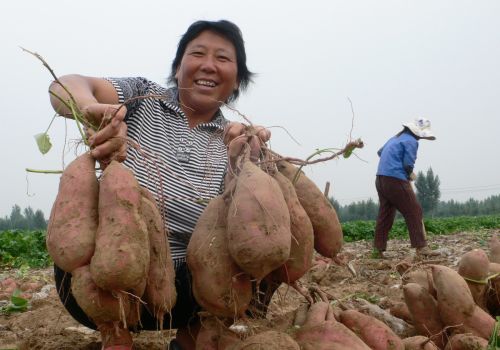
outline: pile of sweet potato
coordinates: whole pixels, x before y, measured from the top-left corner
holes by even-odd
[[[197,349],[210,350],[266,349],[315,350],[385,350],[389,349],[404,350],[406,341],[399,338],[387,325],[375,318],[352,309],[342,311],[332,306],[325,298],[315,302],[306,308],[304,313],[298,311],[294,323],[294,327],[285,332],[266,328],[261,329],[257,328],[243,336],[238,335],[220,321],[213,318],[207,318],[202,321],[202,327],[197,339]]]
[[[169,312],[175,303],[176,297],[174,282],[174,272],[163,220],[154,198],[148,190],[140,186],[131,171],[118,162],[113,161],[107,166],[99,180],[96,178],[95,161],[88,152],[72,161],[64,171],[60,181],[59,190],[51,212],[47,234],[47,248],[56,265],[72,276],[71,290],[81,309],[95,322],[98,327],[104,324],[112,324],[118,327],[132,326],[139,321],[142,304],[157,318],[160,326],[165,313]]]
[[[495,327],[494,315],[498,315],[498,311],[500,307],[500,259],[496,254],[500,247],[495,237],[490,250],[490,257],[481,249],[475,249],[468,252],[461,257],[457,271],[443,265],[431,265],[425,268],[411,269],[403,273],[403,288],[406,310],[396,311],[400,317],[408,319],[414,326],[418,334],[430,338],[438,349],[486,349]]]
[[[266,284],[288,283],[292,285],[311,268],[314,248],[322,255],[332,258],[341,250],[343,237],[341,227],[335,210],[315,184],[293,165],[268,153],[264,153],[253,135],[244,135],[229,144],[230,165],[224,193],[211,200],[198,221],[189,243],[187,251],[187,262],[193,278],[193,290],[195,298],[204,309],[216,316],[232,318],[242,316],[259,292],[260,282],[264,280]]]
[[[247,332],[244,336],[238,335],[219,320],[211,319],[204,320],[201,332],[198,337],[197,349],[212,350],[257,349],[291,349],[388,350],[463,350],[486,349],[495,327],[495,321],[491,315],[495,315],[500,305],[500,290],[497,285],[500,280],[498,265],[494,254],[495,250],[492,246],[490,257],[481,249],[474,249],[462,256],[457,271],[445,266],[418,264],[416,269],[402,271],[404,303],[396,308],[391,308],[391,312],[411,324],[405,335],[397,333],[388,316],[394,317],[381,309],[386,315],[375,315],[372,310],[350,308],[343,305],[330,303],[326,297],[309,305],[306,309],[301,308],[297,309],[293,328],[287,327],[287,332],[257,328]]]

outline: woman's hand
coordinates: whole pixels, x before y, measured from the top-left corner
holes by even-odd
[[[228,157],[229,161],[228,178],[226,178],[226,183],[229,183],[230,179],[233,177],[237,167],[238,158],[246,145],[250,145],[250,158],[253,162],[259,159],[262,145],[269,141],[271,134],[269,130],[261,126],[254,126],[250,127],[247,125],[237,122],[229,122],[225,128],[223,138],[224,142],[228,149]]]
[[[237,122],[231,122],[226,125],[223,138],[225,144],[228,148],[228,152],[230,159],[240,154],[244,145],[248,143],[251,148],[250,156],[253,161],[255,161],[259,158],[262,145],[269,141],[271,134],[269,130],[262,126],[250,126]],[[246,142],[242,142],[242,138],[244,138]]]
[[[228,145],[237,137],[245,134],[249,130],[249,126],[238,122],[229,122],[226,126],[224,133],[224,144]],[[270,130],[262,126],[252,126],[253,131],[252,133],[258,137],[260,142],[264,143],[268,142],[271,136]]]
[[[127,148],[127,127],[124,121],[126,113],[126,107],[121,105],[115,105],[95,103],[88,106],[82,109],[85,117],[94,124],[98,126],[96,131],[89,129],[87,132],[92,156],[100,162],[102,167],[108,164],[113,160],[121,162],[125,160]]]

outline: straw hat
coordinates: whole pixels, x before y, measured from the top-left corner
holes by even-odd
[[[435,140],[436,138],[433,133],[431,129],[431,123],[429,119],[421,117],[420,117],[418,118],[417,118],[413,121],[406,123],[403,124],[403,126],[409,129],[412,133],[420,138],[431,140]]]

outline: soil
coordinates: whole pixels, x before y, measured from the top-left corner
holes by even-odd
[[[333,304],[344,308],[357,307],[361,298],[386,309],[403,300],[401,287],[402,282],[396,266],[404,261],[407,265],[424,264],[439,264],[456,268],[460,258],[466,252],[475,248],[482,248],[488,253],[488,240],[494,234],[499,234],[500,230],[487,230],[474,232],[464,232],[448,235],[428,237],[429,246],[440,253],[439,257],[424,261],[417,259],[407,240],[390,240],[385,259],[371,259],[371,242],[363,241],[345,244],[337,262],[317,256],[313,268],[299,281],[307,291],[319,287]],[[0,315],[0,349],[57,349],[61,350],[72,349],[99,350],[101,346],[99,333],[80,325],[66,312],[59,299],[55,290],[51,268],[37,270],[0,269],[0,310],[8,305],[14,284],[23,291],[23,297],[29,300],[29,307],[27,311]],[[296,310],[302,305],[307,304],[306,299],[294,289],[283,284],[274,295],[265,319],[239,322],[245,332],[256,332],[259,328],[286,331],[292,328]],[[145,331],[134,335],[134,349],[143,350],[167,349],[167,345],[176,332],[167,330],[159,332]]]

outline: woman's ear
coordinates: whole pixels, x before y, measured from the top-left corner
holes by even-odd
[[[239,88],[239,83],[240,85],[239,81],[236,81],[233,88],[233,91],[237,91]]]

